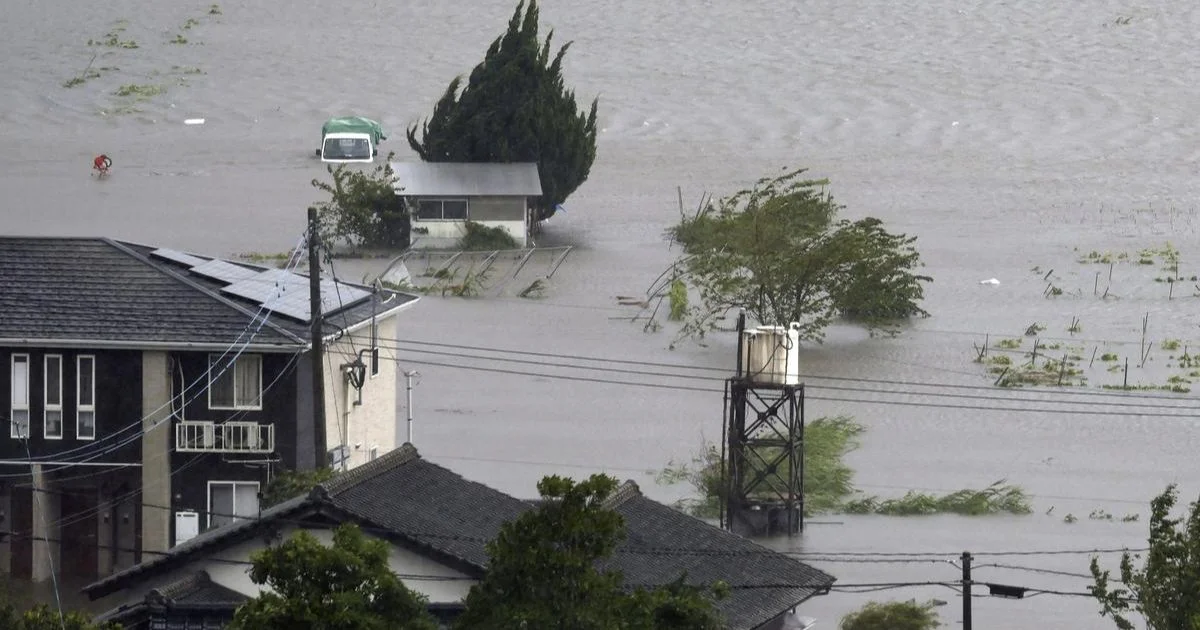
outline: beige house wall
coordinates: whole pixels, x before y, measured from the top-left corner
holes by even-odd
[[[325,377],[326,443],[329,450],[343,444],[348,445],[350,456],[345,469],[354,468],[371,460],[371,449],[376,448],[378,457],[397,447],[397,374],[395,362],[388,359],[390,352],[380,351],[378,374],[371,376],[372,326],[369,324],[326,346]],[[395,314],[387,318],[378,320],[376,337],[381,345],[391,345],[397,337],[399,315]],[[360,403],[358,390],[352,385],[345,366],[355,361],[360,353],[366,368]],[[336,323],[336,316],[332,316],[330,320]]]

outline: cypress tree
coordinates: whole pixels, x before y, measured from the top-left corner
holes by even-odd
[[[473,69],[464,88],[460,77],[454,78],[419,131],[417,124],[406,130],[409,144],[422,160],[433,162],[538,162],[543,195],[533,201],[536,221],[552,217],[557,205],[565,201],[587,178],[595,158],[597,98],[586,115],[578,109],[574,92],[566,88],[562,75],[562,61],[571,44],[565,44],[551,57],[552,32],[539,44],[537,3],[531,0],[526,9],[522,0],[511,18],[506,32],[491,44],[482,62]]]

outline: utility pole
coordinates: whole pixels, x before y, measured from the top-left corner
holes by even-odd
[[[307,241],[309,260],[309,268],[311,343],[310,358],[311,362],[314,445],[314,468],[324,468],[327,457],[324,382],[323,321],[320,289],[321,269],[318,248],[318,228],[317,209],[311,206],[308,210],[308,230]]]
[[[414,376],[419,376],[419,372],[412,370],[403,372],[406,378],[406,389],[407,403],[406,407],[407,413],[407,443],[413,444],[413,384],[412,380]]]
[[[971,566],[972,556],[970,552],[964,551],[961,557],[962,565],[962,582],[963,604],[963,626],[964,630],[972,630],[972,623]]]

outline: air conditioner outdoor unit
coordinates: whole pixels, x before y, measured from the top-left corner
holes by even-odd
[[[791,323],[788,327],[778,326],[760,326],[742,331],[742,337],[740,341],[741,367],[740,376],[753,383],[784,385],[796,385],[800,384],[798,359],[799,349],[799,323]]]

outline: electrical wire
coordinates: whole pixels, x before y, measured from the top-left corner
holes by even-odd
[[[815,395],[807,392],[820,388],[806,388],[805,399],[818,401],[863,404],[882,404],[894,406],[1018,413],[1039,413],[1057,415],[1079,415],[1117,417],[1151,417],[1196,420],[1195,414],[1174,414],[1133,411],[1124,412],[1097,410],[1070,410],[1039,407],[1006,407],[883,399],[871,399]],[[680,392],[693,392],[719,394],[721,389],[690,386],[615,380],[599,378],[530,372],[420,360],[404,359],[405,363],[437,367],[558,380],[669,390]],[[872,393],[908,396],[922,396],[918,394],[879,391]]]
[[[523,350],[394,338],[380,338],[379,341],[392,343],[396,349],[406,349],[405,346],[435,347],[512,355],[541,357],[556,360],[552,365],[560,365],[562,360],[571,360],[634,366],[716,373],[724,375],[717,380],[722,380],[732,373],[726,368],[581,355]],[[807,380],[869,383],[875,385],[936,388],[941,389],[996,392],[997,386],[975,385],[929,381],[915,381],[801,373],[800,378]],[[1195,402],[1199,397],[1188,396],[1119,392],[1121,391],[1084,391],[1064,389],[1056,390],[1053,394],[1067,397],[1076,396],[1129,399],[1134,400],[1164,400],[1176,402]],[[674,376],[678,374],[654,372],[655,375]]]
[[[60,527],[76,523],[86,519],[117,503],[128,505],[125,499],[140,495],[145,489],[139,486],[122,495],[115,495],[108,500],[99,504],[93,508],[57,519],[50,524]],[[200,462],[209,453],[197,453],[188,461],[172,470],[164,479],[169,480],[189,469]],[[262,395],[266,395],[289,371],[291,367],[298,359],[301,352],[292,354],[289,362],[263,390]],[[54,478],[55,484],[78,479],[94,477],[96,473],[85,473],[70,477]],[[150,458],[143,460],[142,465],[170,455],[176,451],[170,450],[154,454]],[[230,417],[230,421],[235,421],[249,411],[242,410]],[[38,492],[55,493],[47,488]],[[151,504],[139,504],[139,506],[148,506]],[[65,491],[58,494],[70,494]]]
[[[824,390],[866,393],[893,394],[957,399],[1078,405],[1097,405],[1102,404],[1109,407],[1122,407],[1189,410],[1188,406],[1145,403],[1116,402],[1106,401],[1102,402],[1059,400],[1048,398],[1025,398],[1014,396],[989,396],[973,394],[960,394],[941,392],[916,392],[831,385],[812,386]],[[572,369],[628,375],[648,376],[710,382],[725,382],[722,378],[680,374],[667,374],[660,372],[593,366],[586,366],[502,357],[493,357],[432,350],[411,349],[396,346],[391,349],[419,354],[427,354],[474,360],[502,362],[557,368]]]

